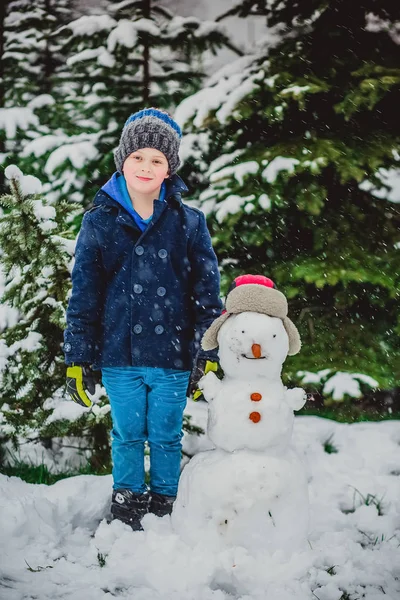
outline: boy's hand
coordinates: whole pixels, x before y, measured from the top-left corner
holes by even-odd
[[[66,381],[67,391],[73,401],[84,407],[91,407],[93,403],[87,395],[87,391],[91,394],[95,393],[96,378],[94,373],[89,364],[76,365],[74,364],[67,368],[67,376]]]
[[[203,396],[202,392],[198,387],[198,383],[202,377],[206,374],[211,371],[217,372],[219,367],[219,363],[215,361],[215,362],[204,359],[198,359],[192,371],[189,382],[188,390],[187,394],[195,401],[199,400]]]

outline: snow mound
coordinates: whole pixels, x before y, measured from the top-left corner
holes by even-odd
[[[250,556],[243,547],[234,547],[219,551],[200,543],[192,547],[187,546],[172,529],[170,517],[158,518],[150,514],[143,519],[144,532],[132,532],[129,527],[117,521],[106,524],[112,484],[111,476],[80,476],[63,480],[51,486],[27,484],[19,479],[0,475],[0,579],[5,587],[0,595],[8,600],[26,600],[33,597],[43,600],[110,600],[114,598],[142,600],[271,600],[338,600],[343,597],[362,597],[368,600],[394,600],[400,595],[400,565],[398,559],[400,536],[400,421],[342,424],[315,417],[296,417],[293,436],[295,448],[307,463],[312,521],[308,548],[286,560],[280,553]],[[193,421],[201,426],[206,421],[207,406],[201,403],[189,406]],[[195,452],[211,445],[204,436],[184,445]]]

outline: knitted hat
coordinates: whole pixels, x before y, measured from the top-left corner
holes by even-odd
[[[152,108],[142,110],[131,115],[127,120],[123,128],[118,147],[114,153],[114,157],[117,170],[122,172],[123,165],[127,157],[132,153],[141,148],[154,148],[162,152],[167,158],[169,165],[170,175],[175,174],[180,164],[178,152],[182,133],[179,125],[165,112]]]
[[[202,348],[206,351],[211,350],[218,347],[217,335],[221,327],[231,314],[238,314],[246,311],[261,313],[282,319],[286,331],[289,339],[289,355],[294,355],[299,352],[301,345],[300,337],[297,328],[287,316],[288,310],[287,298],[281,292],[276,289],[272,280],[261,275],[243,275],[236,278],[231,286],[226,299],[226,309],[220,317],[215,320],[205,333],[201,341]]]

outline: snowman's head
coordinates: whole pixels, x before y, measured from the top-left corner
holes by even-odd
[[[238,351],[240,346],[246,347],[252,337],[258,339],[251,342],[251,346],[256,345],[262,346],[260,336],[264,336],[263,349],[268,355],[268,362],[263,354],[257,358],[262,358],[261,362],[269,365],[267,370],[274,371],[273,360],[277,366],[282,364],[287,354],[293,355],[300,351],[301,343],[300,336],[296,327],[288,317],[288,302],[283,293],[277,290],[272,280],[262,275],[243,275],[235,279],[226,298],[225,309],[219,317],[213,321],[204,334],[201,343],[203,350],[208,351],[221,346],[222,337],[234,338],[236,342],[230,344],[231,351],[220,351],[220,360],[225,362],[234,355],[234,346],[237,350],[235,362],[247,365],[245,370],[249,369],[249,359],[245,362],[241,363],[240,358],[244,359],[248,352]],[[279,344],[280,348],[275,355],[273,348],[278,346],[277,337],[281,340]],[[247,327],[241,327],[242,319],[246,322]],[[224,328],[224,334],[219,336],[221,328]],[[250,368],[258,371],[259,365]],[[255,312],[257,317],[252,324]]]
[[[225,374],[233,378],[247,378],[261,377],[273,379],[280,377],[281,370],[289,350],[289,338],[282,319],[255,312],[243,312],[239,314],[232,314],[223,324],[218,333],[219,355],[221,366]]]

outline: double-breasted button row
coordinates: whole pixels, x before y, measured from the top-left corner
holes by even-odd
[[[143,290],[143,286],[140,284],[134,284],[133,289],[133,291],[137,294],[141,294]],[[158,287],[156,292],[158,296],[162,297],[165,296],[166,292],[166,288],[161,286],[159,287]]]
[[[136,255],[140,256],[143,255],[144,251],[144,247],[140,245],[139,245],[135,247],[135,251]],[[162,259],[166,258],[168,254],[167,250],[163,248],[158,251],[158,256]]]
[[[142,325],[136,323],[133,328],[133,332],[138,335],[142,333],[143,329]],[[143,292],[143,285],[136,283],[133,287],[134,293],[139,294]],[[166,292],[166,288],[162,286],[159,286],[156,291],[157,295],[161,297],[165,296]],[[161,335],[165,330],[163,326],[159,324],[154,327],[154,331],[157,335]],[[158,250],[158,256],[162,259],[166,258],[168,255],[167,249],[161,248],[163,249]],[[139,245],[135,247],[135,253],[139,256],[143,255],[144,251],[144,247]]]
[[[138,324],[135,324],[133,328],[133,332],[138,335],[138,334],[142,333],[143,329],[142,325]],[[154,329],[155,333],[158,335],[162,334],[165,330],[163,326],[161,325],[156,325]]]

